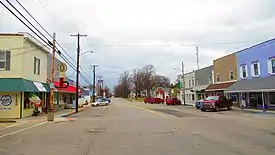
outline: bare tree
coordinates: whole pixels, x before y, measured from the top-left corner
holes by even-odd
[[[132,71],[131,82],[133,83],[135,91],[135,96],[137,97],[140,93],[142,90],[142,84],[143,74],[141,70],[139,69],[135,69]]]
[[[142,71],[144,75],[142,80],[143,82],[143,88],[146,89],[147,93],[147,95],[150,94],[150,90],[151,90],[153,86],[153,82],[155,73],[155,69],[153,65],[147,65],[143,67],[142,70]]]
[[[167,77],[160,75],[155,75],[154,79],[154,83],[155,85],[153,86],[158,87],[162,87],[166,88],[170,87],[170,79]]]
[[[119,81],[121,86],[120,87],[122,88],[120,88],[122,92],[120,93],[122,93],[122,97],[127,98],[130,93],[130,88],[131,84],[130,73],[127,71],[126,71],[122,73],[120,77],[120,80]]]

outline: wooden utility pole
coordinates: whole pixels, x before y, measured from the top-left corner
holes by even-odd
[[[51,85],[50,90],[50,108],[47,110],[49,110],[47,116],[47,121],[54,121],[54,82],[55,78],[54,80],[55,72],[55,56],[56,44],[55,33],[53,33],[53,39],[52,54],[52,69],[51,67],[52,71]]]
[[[80,37],[87,37],[87,35],[80,35],[79,33],[76,35],[70,35],[76,37],[77,37],[77,64],[76,79],[76,102],[75,100],[76,104],[76,114],[78,111],[78,106],[79,90],[79,69],[80,61],[79,63],[80,55]]]
[[[96,90],[95,89],[96,85],[95,87],[96,83],[96,67],[100,67],[97,65],[91,65],[91,66],[93,69],[93,100],[91,101],[95,102],[95,92]]]

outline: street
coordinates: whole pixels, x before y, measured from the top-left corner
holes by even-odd
[[[89,108],[68,118],[56,118],[56,122],[46,122],[41,119],[35,121],[31,121],[6,128],[0,128],[0,154],[3,155],[64,155],[161,155],[222,155],[270,155],[275,153],[275,128],[274,117],[268,117],[242,113],[238,111],[205,112],[197,111],[192,107],[178,106],[167,106],[163,104],[146,104],[139,102],[132,102],[124,99],[114,98],[109,106]]]

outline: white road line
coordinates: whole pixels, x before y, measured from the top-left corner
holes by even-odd
[[[1,130],[7,129],[8,128],[17,126],[23,124],[25,122],[20,122],[22,123],[18,123],[11,125],[3,127],[5,128],[0,129]]]
[[[22,132],[29,129],[42,125],[48,122],[45,122],[47,121],[43,122],[42,122],[38,124],[36,124],[32,126],[18,130],[14,132],[9,133],[2,135],[0,135],[0,139],[1,138],[12,135],[17,133]]]

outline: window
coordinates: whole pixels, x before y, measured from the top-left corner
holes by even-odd
[[[240,74],[240,78],[247,78],[248,74],[247,76],[247,65],[244,65],[240,66],[240,70],[239,68]]]
[[[192,86],[196,85],[194,83],[194,79],[192,79]]]
[[[191,87],[191,80],[189,78],[189,87]]]
[[[40,75],[40,59],[39,59],[35,57],[34,58],[34,74],[39,75]]]
[[[204,100],[209,100],[207,101],[212,100],[218,100],[219,97],[217,96],[209,96]]]
[[[234,78],[234,71],[229,71],[229,80],[233,80]]]
[[[209,75],[208,78],[209,84],[213,83],[212,82],[212,75]]]
[[[217,74],[216,77],[217,82],[221,81],[220,80],[220,74]]]
[[[10,70],[10,51],[0,51],[0,70]]]
[[[260,75],[260,63],[259,62],[255,62],[251,64],[251,75],[252,77],[256,77]]]
[[[195,95],[193,93],[192,95],[192,101],[196,100],[195,99]]]
[[[269,74],[275,74],[275,58],[271,58],[268,63],[268,68]]]

